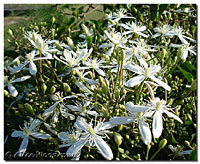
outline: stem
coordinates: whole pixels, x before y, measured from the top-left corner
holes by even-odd
[[[146,79],[144,79],[142,83],[141,83],[139,87],[139,91],[137,95],[136,96],[136,100],[135,101],[137,105],[139,102],[139,97],[143,87],[144,83]]]
[[[146,160],[148,160],[149,152],[150,149],[147,149],[146,156]]]
[[[42,60],[40,60],[40,78],[42,81]],[[40,52],[40,59],[42,57],[41,50]]]
[[[156,156],[161,149],[162,148],[158,148],[156,152],[154,153],[150,159],[151,160]]]

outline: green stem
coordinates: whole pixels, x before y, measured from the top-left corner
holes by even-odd
[[[156,156],[161,149],[162,148],[158,148],[156,152],[154,153],[150,159],[151,160]]]
[[[146,156],[146,160],[148,160],[149,152],[150,149],[147,149]]]
[[[142,83],[140,85],[138,89],[139,89],[139,91],[137,95],[136,94],[136,98],[135,101],[137,105],[139,102],[140,93],[141,93],[144,83],[146,79],[144,79]]]

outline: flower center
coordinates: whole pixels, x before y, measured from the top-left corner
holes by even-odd
[[[150,68],[146,68],[145,75],[148,76],[150,72]]]
[[[156,103],[156,110],[160,110],[160,108],[162,104],[162,102],[160,101]]]
[[[81,106],[81,109],[83,113],[87,110],[86,109],[84,106]]]
[[[77,138],[76,138],[75,134],[71,134],[71,137],[72,141],[77,142]]]
[[[88,128],[89,133],[93,136],[95,134],[94,130],[90,124]]]
[[[30,130],[29,132],[28,128],[25,127],[24,130],[25,135],[28,136],[30,134]]]

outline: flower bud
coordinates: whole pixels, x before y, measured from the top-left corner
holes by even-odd
[[[28,103],[25,103],[24,105],[27,112],[31,114],[35,114],[34,113],[32,106]]]
[[[8,31],[9,35],[13,38],[14,37],[13,32],[10,28]]]
[[[165,138],[161,140],[159,144],[159,148],[162,149],[166,146],[167,142],[167,140]]]
[[[135,14],[137,14],[137,10],[134,6],[133,9],[133,10]]]
[[[55,42],[56,48],[61,51],[62,50],[64,49],[60,46],[59,42]]]
[[[115,132],[114,133],[114,140],[118,147],[119,146],[120,146],[122,142],[122,138],[123,139],[121,135],[119,133]]]
[[[22,117],[22,116],[19,111],[15,111],[15,115],[18,117]]]
[[[124,61],[125,57],[125,52],[126,51],[122,50],[121,61]]]
[[[188,119],[191,121],[192,121],[192,118],[190,114],[187,114]]]
[[[52,94],[55,93],[56,89],[53,85],[50,90],[51,95]]]
[[[71,47],[69,48],[74,49],[74,44],[71,38],[67,37],[67,44]]]
[[[4,90],[4,96],[8,97],[9,98],[10,97],[10,93],[6,90]]]
[[[130,137],[131,136],[127,135],[125,136],[128,141],[130,138]]]
[[[115,98],[117,101],[120,97],[120,92],[119,88],[116,88],[115,93]]]
[[[151,149],[151,145],[147,145],[147,150],[150,150]]]
[[[22,104],[18,104],[18,109],[24,109],[24,106]]]
[[[190,88],[193,92],[194,91],[196,90],[196,80],[197,79],[193,80]]]
[[[89,32],[87,27],[83,24],[81,24],[83,30],[87,37],[89,34]]]
[[[67,83],[63,83],[63,87],[65,92],[68,93],[72,92],[71,91],[71,88],[70,87]]]
[[[124,153],[124,149],[120,148],[118,148],[118,151],[123,154]]]
[[[109,111],[105,108],[102,106],[101,105],[101,110],[104,116],[105,117],[109,117]]]
[[[161,54],[161,59],[164,59],[167,53],[166,49],[162,49]]]
[[[183,50],[183,46],[182,46],[178,48],[177,57],[180,58],[181,54],[182,56]]]
[[[122,124],[118,126],[118,132],[122,130],[123,129],[123,125]]]
[[[190,145],[189,141],[185,140],[184,143],[186,146],[190,147]]]
[[[45,83],[42,83],[41,89],[43,94],[46,92],[47,87]]]
[[[56,17],[52,17],[52,24],[54,24],[56,19],[54,18]]]

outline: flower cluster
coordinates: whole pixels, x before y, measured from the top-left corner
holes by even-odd
[[[172,50],[179,52],[178,59],[187,59],[189,53],[196,55],[194,47],[196,42],[193,38],[186,36],[185,30],[175,24],[173,25],[164,24],[150,31],[146,25],[138,20],[124,9],[120,10],[107,15],[108,26],[101,34],[101,42],[94,46],[88,44],[87,37],[96,38],[92,35],[89,35],[88,31],[93,32],[95,30],[88,30],[84,24],[83,27],[84,34],[79,35],[82,42],[78,42],[76,46],[71,38],[67,38],[67,45],[57,40],[45,40],[38,32],[32,31],[25,32],[25,37],[32,46],[32,50],[24,56],[19,56],[4,67],[9,72],[9,76],[4,76],[4,82],[5,92],[9,92],[11,97],[17,99],[20,95],[22,100],[17,101],[26,103],[25,108],[31,116],[30,123],[25,122],[24,127],[21,131],[16,130],[10,135],[13,137],[20,137],[23,139],[18,151],[19,156],[23,156],[27,148],[29,139],[37,138],[51,141],[52,138],[56,138],[60,144],[58,149],[66,148],[66,155],[74,160],[80,160],[83,148],[88,147],[100,153],[105,159],[110,160],[114,158],[112,147],[111,137],[119,125],[126,125],[136,130],[135,134],[140,136],[144,144],[151,145],[154,139],[159,139],[162,135],[165,126],[165,118],[173,119],[182,124],[183,122],[174,111],[177,107],[171,107],[166,95],[171,92],[172,88],[166,78],[168,65],[163,64],[164,57],[169,56]],[[164,40],[165,44],[154,44],[156,39]],[[20,81],[22,86],[16,85],[16,88],[12,85]],[[38,99],[40,103],[32,108],[33,102],[38,102]],[[17,90],[23,88],[23,92],[19,94]],[[31,93],[32,97],[27,96],[26,92]],[[158,53],[163,57],[159,59]],[[51,89],[47,93],[47,88]],[[31,87],[36,84],[35,88]],[[39,98],[36,98],[38,93]]]

